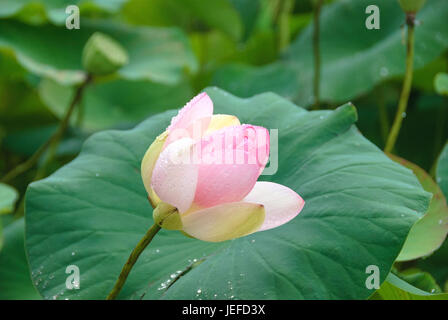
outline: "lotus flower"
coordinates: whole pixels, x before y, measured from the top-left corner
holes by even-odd
[[[184,106],[172,120],[166,131],[157,137],[144,156],[141,167],[142,177],[151,204],[156,208],[153,212],[170,209],[178,215],[175,223],[162,225],[168,229],[182,230],[187,235],[204,241],[219,242],[278,227],[293,219],[303,209],[304,201],[296,192],[285,186],[270,182],[256,182],[268,160],[270,143],[268,130],[262,127],[247,124],[241,125],[237,117],[230,115],[213,115],[213,102],[206,93],[201,93]]]

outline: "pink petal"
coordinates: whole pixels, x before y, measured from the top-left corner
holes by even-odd
[[[197,135],[199,139],[207,129],[213,114],[213,103],[209,96],[204,92],[196,96],[191,100],[179,111],[177,116],[173,117],[170,125],[167,129],[170,133],[165,146],[166,146],[176,140],[187,137],[192,138]]]
[[[151,185],[155,192],[162,201],[172,205],[178,209],[181,214],[190,208],[194,198],[198,176],[198,166],[191,161],[191,156],[194,143],[193,139],[183,138],[172,143],[160,154],[153,171],[152,176]]]
[[[269,152],[269,136],[268,132],[265,128],[248,125],[243,125],[224,128],[204,137],[202,141],[196,145],[195,154],[199,163],[199,171],[198,182],[194,202],[198,206],[204,208],[209,207],[228,202],[237,202],[244,198],[252,189],[266,163]]]
[[[259,231],[267,230],[284,224],[288,222],[298,215],[304,206],[305,202],[296,192],[285,186],[279,184],[268,182],[257,182],[251,192],[245,197],[243,201],[261,204],[265,207],[266,215],[265,221]]]

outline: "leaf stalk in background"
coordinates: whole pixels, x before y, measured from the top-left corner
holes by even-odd
[[[384,151],[389,154],[393,149],[395,145],[402,123],[403,119],[406,114],[406,111],[411,90],[413,75],[414,52],[415,32],[415,13],[407,13],[406,16],[407,33],[406,46],[406,67],[403,85],[395,118],[390,132],[388,137]]]
[[[85,88],[92,81],[92,76],[89,74],[77,89],[74,96],[64,117],[60,122],[58,128],[53,134],[29,159],[22,163],[17,166],[5,175],[0,181],[3,182],[7,182],[13,179],[19,175],[29,170],[34,166],[49,147],[53,147],[57,145],[64,134],[67,128],[72,114],[76,106],[82,99],[83,93]]]
[[[289,18],[292,11],[294,7],[294,0],[279,0],[277,7],[277,14],[275,20],[278,27],[278,48],[280,52],[284,50],[290,43],[290,23]]]
[[[387,111],[387,107],[384,94],[384,87],[380,85],[376,90],[377,101],[378,105],[379,118],[380,122],[381,136],[384,144],[385,143],[386,143],[389,131],[389,119]]]
[[[316,0],[314,9],[313,30],[313,45],[314,67],[313,92],[314,96],[314,109],[319,109],[320,101],[320,83],[321,67],[320,44],[320,16],[323,0]]]
[[[149,244],[157,233],[161,228],[158,224],[154,223],[148,230],[144,236],[139,242],[133,250],[130,255],[127,261],[123,267],[121,272],[113,288],[105,300],[114,300],[118,295],[123,287],[132,268],[141,254],[144,250]]]

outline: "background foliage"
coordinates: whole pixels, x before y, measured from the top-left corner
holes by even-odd
[[[417,17],[414,79],[409,104],[391,162],[382,152],[398,102],[405,68],[404,16],[396,0],[326,0],[321,13],[321,108],[329,111],[306,111],[313,109],[313,0],[91,0],[87,1],[9,0],[0,3],[0,178],[28,158],[54,133],[85,73],[80,62],[83,45],[94,31],[103,31],[121,43],[128,53],[131,62],[113,75],[97,78],[87,89],[71,120],[69,129],[54,151],[46,153],[32,169],[0,186],[0,274],[0,299],[104,298],[131,249],[152,219],[138,175],[138,162],[147,146],[166,126],[174,110],[206,87],[217,86],[224,90],[207,88],[215,101],[217,111],[239,115],[243,121],[280,129],[280,171],[272,180],[289,185],[306,198],[307,206],[299,219],[279,230],[218,245],[202,243],[174,234],[165,234],[148,250],[124,289],[122,298],[317,298],[388,299],[445,298],[448,291],[448,211],[446,200],[448,193],[448,23],[448,1],[429,0]],[[64,291],[66,264],[80,263],[86,291]],[[365,265],[379,264],[383,286],[374,294],[364,286]],[[66,5],[79,4],[81,11],[81,29],[65,29]],[[377,4],[381,14],[381,30],[365,29],[366,6]],[[111,199],[126,191],[127,199],[114,211]],[[30,182],[48,176],[63,166],[54,176],[31,185],[27,194],[25,222],[25,193]],[[263,266],[258,273],[250,275],[254,263]],[[135,130],[98,132],[105,129],[131,129],[141,122]],[[352,106],[337,107],[349,101],[356,105],[357,113]],[[105,198],[92,205],[92,196]],[[188,270],[187,276],[179,278],[178,271]],[[199,279],[205,274],[217,283]],[[175,285],[167,282],[174,273]],[[434,195],[427,209],[429,192]],[[288,237],[289,244],[282,243],[281,237]],[[25,223],[27,252],[24,250]],[[103,215],[113,215],[106,222]],[[77,157],[86,138],[81,156]],[[80,250],[85,245],[91,250]]]

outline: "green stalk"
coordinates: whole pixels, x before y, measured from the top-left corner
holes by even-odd
[[[395,145],[402,123],[407,107],[412,84],[413,72],[414,49],[414,45],[415,19],[415,14],[408,13],[406,16],[407,31],[406,56],[406,67],[403,85],[398,106],[396,115],[390,132],[388,137],[384,151],[389,154],[393,149]]]
[[[389,121],[384,94],[384,88],[380,85],[377,89],[377,95],[378,107],[380,124],[381,134],[383,142],[384,143],[386,143],[387,135],[388,137],[389,127]]]
[[[141,254],[144,250],[149,244],[157,233],[161,228],[158,224],[152,225],[144,236],[133,250],[130,255],[127,261],[123,267],[121,272],[113,288],[105,300],[114,300],[118,295],[122,289],[132,268]]]
[[[290,14],[294,7],[294,2],[291,0],[280,0],[278,5],[276,22],[278,26],[278,46],[279,52],[286,48],[289,44],[290,40],[290,35],[289,20]]]
[[[317,0],[314,10],[314,15],[313,38],[313,45],[314,67],[313,92],[314,96],[314,109],[319,109],[320,101],[320,84],[321,66],[320,43],[320,16],[323,0]]]
[[[89,74],[83,82],[77,89],[69,107],[63,119],[61,120],[57,129],[53,134],[29,159],[22,163],[17,166],[5,175],[0,181],[3,182],[7,182],[32,168],[37,162],[49,147],[59,143],[60,140],[64,134],[68,126],[70,118],[77,104],[81,101],[82,97],[85,87],[89,84],[92,78]]]

